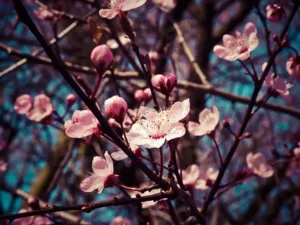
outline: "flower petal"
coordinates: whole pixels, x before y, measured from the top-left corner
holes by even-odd
[[[93,159],[92,164],[92,168],[94,172],[97,176],[104,177],[105,177],[110,174],[109,171],[108,162],[103,158],[99,156],[95,156]]]
[[[96,189],[101,189],[102,191],[104,184],[104,180],[103,178],[96,175],[92,175],[92,176],[86,178],[82,181],[80,185],[80,189],[85,192],[91,192]]]
[[[112,153],[111,152],[111,156],[114,160],[119,161],[123,160],[129,157],[122,151],[120,150]]]
[[[187,99],[182,102],[177,102],[174,104],[172,106],[169,112],[168,113],[168,117],[170,121],[171,122],[175,123],[178,122],[183,119],[187,116],[190,110],[190,101],[191,100]]]
[[[115,17],[119,12],[117,10],[111,9],[100,9],[99,14],[100,16],[104,18],[111,19]]]
[[[167,139],[167,141],[177,138],[184,136],[184,135],[186,132],[186,130],[183,124],[179,122],[177,123],[172,124],[168,130],[167,134],[165,138]]]
[[[198,123],[197,123],[190,121],[188,124],[188,130],[192,135],[197,136],[201,136],[206,134],[207,133],[207,129],[203,129],[205,128],[202,126]]]
[[[114,172],[114,167],[112,159],[108,152],[104,152],[106,153],[104,154],[108,168],[108,172],[109,174],[113,174]]]
[[[141,6],[146,3],[146,0],[128,0],[124,1],[121,5],[120,8],[122,11],[126,11],[137,8]]]

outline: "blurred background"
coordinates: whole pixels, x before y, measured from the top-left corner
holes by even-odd
[[[50,204],[65,205],[84,203],[104,199],[120,193],[116,188],[107,189],[100,195],[82,192],[78,186],[91,170],[90,166],[93,156],[101,154],[107,150],[112,151],[114,147],[99,137],[95,137],[88,143],[66,137],[61,124],[48,125],[36,123],[14,112],[14,102],[19,95],[27,93],[34,96],[43,92],[50,97],[58,114],[62,116],[66,111],[65,97],[73,91],[54,68],[43,51],[37,55],[40,45],[26,26],[19,21],[10,0],[0,0],[0,158],[7,163],[7,168],[0,172],[0,214],[16,213],[26,205],[27,192]],[[238,61],[228,62],[216,57],[212,50],[215,45],[222,43],[223,34],[234,34],[236,30],[242,31],[246,23],[251,22],[256,25],[259,39],[259,47],[252,53],[251,57],[256,69],[260,74],[262,64],[268,60],[268,45],[275,46],[272,36],[281,32],[289,14],[292,4],[290,0],[284,1],[256,0],[177,0],[176,6],[168,12],[162,11],[154,1],[148,0],[145,5],[128,13],[128,17],[136,33],[137,42],[143,54],[155,51],[159,57],[154,59],[153,74],[172,72],[178,76],[180,82],[172,97],[173,101],[190,98],[191,106],[190,119],[196,121],[202,108],[216,105],[219,109],[221,118],[229,121],[233,130],[238,130],[247,106],[242,97],[251,98],[253,83]],[[92,89],[96,82],[96,75],[90,59],[90,53],[97,44],[110,43],[115,57],[115,66],[120,73],[116,73],[122,94],[133,111],[137,106],[133,96],[135,90],[145,87],[145,82],[138,75],[132,63],[137,62],[129,44],[124,43],[123,50],[110,40],[116,36],[125,37],[116,18],[108,22],[98,16],[99,7],[91,0],[38,1],[32,0],[23,0],[25,5],[35,23],[47,41],[56,38],[60,39],[52,47],[61,58],[69,64],[68,69],[82,78]],[[254,177],[222,194],[209,211],[209,224],[300,224],[300,203],[299,194],[292,191],[299,186],[299,173],[288,173],[289,163],[278,166],[276,175],[267,179],[263,179]],[[251,138],[241,143],[223,182],[229,181],[239,171],[246,167],[245,156],[250,152],[262,152],[269,160],[275,160],[274,151],[278,154],[286,154],[292,151],[300,140],[299,114],[274,108],[268,109],[262,108],[252,119],[246,131],[252,134]],[[113,217],[120,215],[131,219],[136,224],[144,224],[138,215],[142,215],[154,224],[171,224],[168,213],[159,206],[143,210],[135,206],[120,206],[97,209],[88,214],[75,213],[76,218],[81,218],[93,224],[109,224]],[[200,139],[187,134],[180,142],[180,160],[183,170],[194,162],[205,168],[218,165],[213,143],[206,137]],[[296,110],[300,109],[299,82],[288,75],[285,66],[287,58],[296,54],[287,48],[276,59],[276,65],[271,68],[293,85],[287,97],[270,98],[269,102]],[[196,85],[202,84],[177,40],[178,36],[173,26],[174,21],[178,23],[184,38],[201,69],[216,90],[208,93]],[[144,180],[140,172],[128,160],[115,163],[116,172],[124,184],[139,186]],[[271,23],[265,19],[267,5],[272,3],[283,4],[286,13],[280,23]],[[101,85],[97,101],[102,110],[105,99],[116,94],[113,80],[107,74]],[[299,51],[300,45],[300,15],[299,10],[288,31],[288,37],[292,46]],[[222,153],[226,155],[234,138],[220,126],[216,134]],[[69,119],[74,111],[85,107],[78,98],[74,105],[67,112],[64,119]],[[41,17],[35,12],[45,5],[50,7],[52,15]],[[203,204],[203,196],[207,195],[207,191],[195,192],[195,197],[199,206]],[[55,218],[58,224],[70,224],[62,218]],[[178,201],[175,205],[180,213],[181,205]],[[270,32],[266,36],[265,25]],[[153,150],[153,158],[159,153]],[[184,209],[180,216],[185,217]],[[100,5],[105,6],[104,2],[99,1]],[[265,87],[260,96],[267,91]],[[123,53],[128,52],[130,57]]]

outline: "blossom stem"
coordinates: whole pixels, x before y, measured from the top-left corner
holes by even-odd
[[[219,146],[214,136],[215,135],[209,135],[211,138],[217,150],[218,155],[220,163],[220,167],[221,166],[223,165],[223,161]]]
[[[267,102],[271,96],[269,93],[270,92],[266,93],[266,94],[261,101],[260,104],[258,104],[257,108],[252,112],[252,116]]]
[[[123,185],[119,183],[115,184],[119,187],[120,187],[126,190],[132,191],[136,191],[141,192],[142,190],[142,188],[137,188],[131,187],[124,185]]]
[[[257,82],[257,79],[255,79],[255,75],[251,73],[247,66],[245,64],[242,60],[238,60],[245,69],[246,70],[248,75],[250,75],[251,79],[252,77],[253,82]]]
[[[163,148],[161,147],[159,148],[160,152],[160,172],[159,177],[162,178],[163,174],[163,162],[164,164],[163,155]]]
[[[116,91],[118,96],[120,96],[120,92],[118,84],[116,78],[114,71],[114,70],[112,67],[110,68],[112,79],[116,87]]]
[[[297,57],[300,57],[298,52],[293,46],[289,45],[288,45],[285,47],[292,49],[290,50],[294,51]]]
[[[252,68],[254,75],[255,82],[259,81],[258,80],[258,77],[257,72],[251,59],[251,57],[248,58],[248,59]]]
[[[101,83],[102,77],[103,76],[99,74],[97,70],[97,82],[93,92],[90,96],[90,99],[94,99],[97,93]]]
[[[162,166],[158,163],[154,162],[150,159],[144,156],[139,156],[139,157],[148,161],[155,164],[156,165],[160,167],[162,167],[167,170],[168,170],[168,167],[164,166],[165,165]]]

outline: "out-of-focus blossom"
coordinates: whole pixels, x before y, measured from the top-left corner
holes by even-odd
[[[36,96],[35,96],[32,107],[26,114],[26,115],[28,118],[29,119],[36,122],[45,122],[48,117],[49,119],[54,110],[52,103],[50,98],[44,94],[40,94]]]
[[[114,218],[110,225],[132,225],[132,223],[129,219],[121,217],[122,216],[118,216]]]
[[[106,113],[111,117],[114,118],[117,122],[122,123],[124,119],[124,117],[128,109],[128,107],[126,101],[122,98],[118,96],[113,96],[105,101],[104,105]]]
[[[144,192],[142,193],[135,191],[130,192],[130,196],[132,197],[136,197],[136,195],[138,195],[144,197],[153,195],[162,193],[165,192],[161,189],[152,189],[154,190]],[[154,201],[153,200],[149,201],[145,201],[140,204],[142,204],[142,208],[145,209],[153,206],[157,204],[158,201]],[[166,199],[162,199],[159,201],[164,200]]]
[[[14,107],[15,111],[20,114],[25,114],[30,110],[32,106],[32,101],[33,103],[31,96],[27,94],[24,94],[20,96],[16,99]]]
[[[177,82],[177,76],[174,74],[170,73],[165,76],[161,75],[155,75],[152,79],[151,81],[153,86],[155,89],[156,90],[164,94],[169,94],[173,89],[176,86]]]
[[[7,143],[5,140],[0,139],[0,151],[1,151],[6,147]]]
[[[56,16],[50,11],[48,9],[44,7],[40,7],[38,10],[34,11],[35,16],[39,19],[42,20],[50,21],[54,21],[57,20],[57,16]]]
[[[116,150],[118,151],[113,152],[111,155],[112,158],[117,161],[120,161],[125,159],[129,157],[121,150]],[[133,144],[132,145],[131,143],[130,148],[135,154],[139,154],[141,153],[141,149],[137,146]]]
[[[272,4],[274,5],[268,5],[266,8],[266,16],[268,20],[274,23],[276,23],[280,22],[282,18],[285,13],[285,11],[282,6],[277,4]]]
[[[116,41],[115,39],[111,39],[106,42],[106,43],[109,48],[113,49],[117,49],[119,46],[119,45]],[[124,35],[120,35],[119,38],[120,41],[123,46],[125,46],[129,44],[130,43],[130,39],[127,36],[123,34]]]
[[[66,134],[70,137],[73,138],[81,138],[90,136],[93,134],[99,134],[100,132],[99,128],[99,124],[97,120],[90,110],[76,110],[73,114],[71,119],[66,121],[64,125]]]
[[[188,124],[188,129],[191,134],[195,136],[200,136],[208,134],[213,131],[214,131],[219,121],[220,116],[219,113],[218,108],[215,106],[213,106],[213,110],[207,109],[207,108],[202,111],[199,116],[199,123],[197,123],[190,121]]]
[[[114,172],[113,161],[107,151],[104,155],[105,159],[101,157],[97,156],[93,158],[92,165],[92,169],[94,173],[90,176],[86,178],[81,182],[80,187],[82,191],[87,192],[91,192],[97,189],[97,193],[100,194],[103,190],[105,188],[114,186],[118,181],[118,176],[114,174]]]
[[[146,88],[144,91],[144,101],[146,105],[151,99],[152,97],[152,94],[150,88]]]
[[[273,169],[267,162],[263,154],[261,153],[252,154],[254,153],[248,153],[246,157],[247,164],[249,169],[251,169],[253,172],[254,173],[259,176],[265,178],[272,176],[274,174],[274,170]]]
[[[152,0],[155,5],[157,5],[158,8],[164,12],[166,12],[166,13],[172,10],[176,5],[174,0]]]
[[[151,72],[154,73],[155,73],[156,64],[157,60],[158,62],[159,56],[158,52],[154,51],[150,51],[148,54],[150,60]]]
[[[108,0],[107,3],[107,4],[109,7],[109,9],[100,9],[99,14],[100,16],[104,18],[111,19],[113,18],[120,13],[126,11],[137,8],[141,6],[146,3],[146,0]]]
[[[144,101],[144,91],[140,89],[138,91],[137,89],[134,93],[134,97],[137,103],[140,103]]]
[[[3,172],[7,170],[7,162],[1,159],[0,160],[0,172]]]
[[[288,73],[292,78],[296,79],[300,79],[300,56],[296,56],[294,57],[290,57],[287,62],[286,65],[286,69]]]
[[[240,60],[244,60],[250,57],[250,52],[252,51],[258,46],[259,40],[257,37],[257,30],[254,24],[252,23],[247,23],[244,29],[243,33],[236,31],[236,37],[226,34],[223,37],[223,42],[224,46],[218,45],[216,45],[213,49],[217,56],[221,58],[229,61],[233,61],[238,59]]]
[[[14,220],[14,223],[17,225],[51,225],[52,223],[47,217],[37,216],[30,216],[32,217],[27,217],[21,218]],[[26,209],[22,209],[18,212],[20,213],[24,213],[30,211]]]
[[[129,143],[148,148],[158,148],[162,146],[165,142],[177,138],[182,137],[186,131],[184,125],[181,123],[179,121],[185,118],[188,114],[190,110],[190,103],[188,98],[184,102],[177,102],[168,110],[158,112],[154,110],[145,107],[141,107],[139,111],[142,118],[137,121],[132,127],[127,136]]]
[[[96,47],[95,47],[92,52],[90,57],[99,75],[101,75],[107,70],[109,66],[113,63],[114,59],[113,55],[110,49],[107,45],[101,45]]]
[[[73,94],[69,94],[68,96],[67,94],[66,100],[67,104],[69,107],[73,105],[76,100],[76,96]]]
[[[204,190],[208,189],[209,187],[209,182],[214,182],[216,179],[218,175],[218,171],[210,167],[205,171],[199,169],[199,168],[195,163],[188,168],[187,169],[182,171],[182,175],[183,183],[185,186],[197,189]]]
[[[279,77],[278,74],[276,77],[274,73],[273,74],[269,73],[266,78],[264,82],[264,86],[268,87],[271,91],[274,91],[284,96],[289,95],[289,89],[294,85],[292,85],[288,83],[284,80]],[[267,65],[267,63],[264,63],[262,67],[262,71],[264,71]]]

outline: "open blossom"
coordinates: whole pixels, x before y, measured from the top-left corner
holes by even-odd
[[[266,16],[268,20],[274,23],[276,23],[280,22],[282,18],[285,13],[285,12],[282,6],[277,4],[272,4],[274,5],[268,5],[266,8]]]
[[[17,225],[50,225],[52,224],[51,219],[50,221],[47,217],[37,216],[32,216],[28,217],[21,218],[14,220],[14,222]],[[26,209],[22,209],[18,212],[20,213],[24,213],[30,211]]]
[[[99,124],[97,120],[90,110],[76,110],[73,114],[71,119],[66,121],[64,125],[66,134],[70,137],[73,138],[81,138],[91,136],[89,135],[100,133],[99,126]]]
[[[300,56],[296,56],[294,57],[290,57],[287,62],[286,65],[286,69],[290,76],[295,79],[300,79]]]
[[[231,61],[238,60],[236,59],[243,60],[249,58],[250,54],[250,52],[254,50],[258,45],[259,41],[257,37],[257,30],[254,24],[252,23],[247,23],[244,29],[243,33],[236,31],[236,37],[226,34],[223,37],[223,42],[224,46],[218,45],[215,46],[213,50],[216,54],[219,57],[226,60]]]
[[[118,96],[113,96],[105,101],[104,105],[106,113],[111,117],[113,118],[118,122],[122,122],[124,119],[124,117],[128,109],[128,107],[126,101],[122,98]]]
[[[147,191],[142,193],[137,191],[134,191],[130,192],[130,196],[133,198],[134,198],[138,195],[144,197],[153,195],[163,193],[165,192],[161,189],[152,189],[154,190]],[[145,209],[153,206],[157,204],[158,201],[151,200],[149,201],[145,201],[141,202],[143,210],[144,209]],[[162,199],[159,201],[164,200],[166,199]]]
[[[36,122],[42,122],[46,119],[50,117],[54,110],[52,103],[50,98],[44,94],[40,94],[36,96],[35,96],[32,107],[26,114],[26,115],[28,118],[29,119]]]
[[[146,0],[108,0],[109,9],[100,9],[99,14],[100,16],[104,18],[111,19],[115,17],[117,15],[122,12],[137,8],[141,6],[146,3]]]
[[[155,5],[158,5],[156,6],[162,10],[162,11],[167,12],[171,11],[176,5],[174,0],[152,0]]]
[[[141,107],[139,111],[141,115],[141,119],[139,119],[132,127],[128,134],[127,132],[127,137],[130,143],[148,148],[158,148],[162,146],[165,142],[177,138],[182,137],[186,131],[183,123],[178,122],[185,118],[188,114],[190,110],[190,102],[187,98],[184,102],[176,102],[169,110],[165,110],[158,112],[152,109],[144,107]]]
[[[207,109],[207,108],[202,111],[199,116],[199,123],[197,123],[190,121],[188,124],[188,129],[191,134],[195,136],[200,136],[208,134],[213,131],[214,131],[219,121],[219,112],[217,107],[215,106],[213,106],[213,110]]]
[[[255,174],[264,178],[266,178],[272,176],[274,173],[273,169],[267,162],[263,154],[261,153],[252,154],[254,153],[248,153],[248,154],[246,157],[247,164],[249,169],[251,169]]]
[[[188,168],[187,169],[182,171],[182,176],[184,186],[191,187],[196,189],[205,190],[209,188],[208,182],[214,182],[216,179],[218,175],[218,171],[210,167],[205,171],[199,169],[199,168],[195,163]]]
[[[118,178],[117,175],[113,175],[114,171],[113,162],[107,151],[104,155],[105,159],[101,157],[97,156],[93,158],[92,165],[93,174],[82,181],[80,185],[81,190],[85,192],[91,192],[95,190],[97,190],[98,195],[99,194],[103,191],[103,189],[107,187],[111,187],[118,182]]]
[[[131,221],[129,219],[121,217],[122,216],[118,216],[114,218],[110,225],[132,225]]]
[[[20,114],[25,114],[31,109],[32,105],[32,100],[31,96],[27,94],[22,94],[24,95],[19,96],[16,100],[14,107],[15,111]]]
[[[269,89],[278,93],[284,96],[289,95],[289,91],[288,89],[292,87],[292,85],[288,83],[284,80],[279,77],[278,74],[276,77],[274,73],[273,74],[269,73],[266,78],[264,82],[264,86],[268,87]],[[267,63],[264,63],[262,67],[262,71],[264,71],[266,66],[267,66]]]

